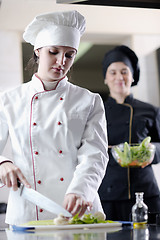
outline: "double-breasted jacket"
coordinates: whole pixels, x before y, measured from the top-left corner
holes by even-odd
[[[107,137],[106,122],[103,104],[100,96],[80,87],[74,85],[68,82],[67,77],[60,81],[55,90],[45,91],[42,83],[34,74],[31,81],[20,86],[15,89],[2,93],[0,97],[1,102],[0,113],[0,149],[1,155],[7,140],[9,135],[13,154],[11,161],[18,166],[33,188],[47,197],[62,205],[65,194],[70,193],[75,193],[83,197],[85,200],[93,202],[93,211],[102,211],[101,205],[97,191],[104,175],[108,159],[107,150]],[[33,220],[54,218],[52,214],[36,206],[19,196],[19,191],[13,192],[11,188],[9,196],[7,209],[6,222],[10,224],[17,224]],[[0,161],[4,161],[7,157],[1,156]]]

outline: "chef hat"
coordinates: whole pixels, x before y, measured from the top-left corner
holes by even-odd
[[[136,86],[139,80],[140,70],[138,61],[138,57],[136,56],[135,52],[130,49],[129,47],[122,45],[120,46],[118,46],[106,53],[103,60],[103,74],[105,79],[107,69],[111,63],[116,62],[124,62],[130,69],[132,73],[134,81],[131,86]]]
[[[31,23],[27,26],[23,35],[24,40],[34,46],[34,50],[45,46],[66,46],[74,48],[77,50],[79,45],[80,39],[85,30],[85,18],[78,12],[74,10],[75,11],[57,12],[49,13],[36,16]]]

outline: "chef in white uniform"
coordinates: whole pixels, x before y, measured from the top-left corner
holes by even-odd
[[[97,192],[103,178],[108,160],[108,155],[107,151],[108,147],[105,115],[102,101],[100,96],[85,89],[72,84],[68,82],[67,73],[73,64],[78,49],[80,38],[84,32],[85,28],[85,19],[78,11],[61,12],[49,13],[37,16],[27,27],[23,36],[25,41],[28,42],[34,46],[34,56],[38,65],[37,71],[29,82],[1,94],[0,99],[0,152],[2,153],[8,137],[10,136],[13,154],[12,160],[2,156],[0,158],[0,176],[1,184],[10,187],[10,191],[7,209],[6,219],[6,223],[11,224],[21,224],[31,220],[54,219],[52,214],[34,205],[20,196],[17,187],[17,178],[27,187],[31,187],[61,205],[74,215],[79,212],[79,216],[82,216],[87,209],[91,208],[93,212],[99,211],[103,212]]]

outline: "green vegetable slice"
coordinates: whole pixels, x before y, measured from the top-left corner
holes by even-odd
[[[88,224],[103,223],[112,223],[115,221],[107,220],[101,220],[96,217],[90,213],[91,214],[84,214],[82,218],[79,218],[77,213],[70,221],[70,224]]]

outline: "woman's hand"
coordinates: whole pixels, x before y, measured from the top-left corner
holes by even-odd
[[[5,161],[7,162],[3,162],[0,166],[0,179],[3,184],[10,188],[11,186],[15,192],[18,188],[17,183],[17,179],[19,179],[21,183],[23,183],[25,186],[30,188],[31,186],[26,179],[19,168],[12,163],[10,162]]]
[[[90,211],[92,207],[92,203],[90,202],[85,201],[83,198],[76,194],[69,193],[71,194],[67,194],[64,199],[63,205],[66,210],[70,212],[73,216],[77,214],[78,213],[79,213],[78,216],[81,217],[89,207],[89,211]]]
[[[141,166],[141,168],[144,168],[152,163],[153,160],[152,158],[152,161],[146,162],[144,162]]]
[[[112,145],[108,145],[108,149],[111,149],[113,146]]]

